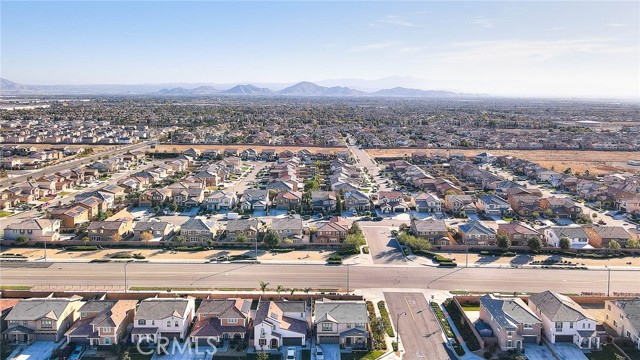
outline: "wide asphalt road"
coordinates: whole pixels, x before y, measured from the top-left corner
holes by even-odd
[[[510,291],[537,292],[548,290],[570,293],[607,292],[607,271],[584,270],[470,268],[448,269],[429,267],[369,265],[350,266],[350,289],[374,288],[462,290],[483,291]],[[263,264],[199,264],[177,263],[130,263],[127,267],[129,287],[210,288],[258,288],[259,281],[268,281],[273,288],[279,285],[291,288],[336,289],[346,290],[347,276],[347,266]],[[42,286],[72,286],[78,288],[94,289],[101,286],[122,286],[124,282],[124,263],[19,263],[1,262],[0,267],[0,285]],[[611,271],[611,292],[622,292],[639,291],[638,282],[640,271]]]
[[[395,292],[389,293],[385,292],[384,295],[390,315],[392,319],[395,329],[399,330],[400,340],[405,351],[402,357],[405,360],[443,360],[450,359],[444,346],[444,341],[441,329],[423,294],[418,292],[407,292],[401,293]]]

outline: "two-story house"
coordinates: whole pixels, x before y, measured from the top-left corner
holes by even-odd
[[[489,325],[493,331],[493,336],[498,339],[498,346],[504,351],[515,349],[521,351],[526,343],[537,344],[540,342],[542,327],[542,320],[527,306],[523,300],[517,297],[503,297],[490,294],[480,296],[480,320]]]
[[[127,219],[120,219],[116,220],[100,221],[91,222],[87,228],[87,235],[91,241],[110,242],[117,242],[128,236],[132,228],[132,222]]]
[[[337,201],[336,197],[336,193],[331,191],[311,191],[311,205],[314,212],[330,213],[336,210]]]
[[[628,339],[633,342],[638,350],[640,350],[640,299],[636,298],[637,299],[621,300],[605,300],[605,316],[604,323],[612,329],[617,337],[623,337]]]
[[[498,224],[497,234],[507,236],[510,241],[512,246],[526,246],[529,239],[534,238],[541,239],[540,233],[534,229],[522,222],[514,221],[510,223],[502,223]]]
[[[510,203],[506,200],[496,195],[489,195],[478,198],[476,204],[477,208],[483,212],[488,215],[499,216],[505,215],[511,213],[511,207]]]
[[[450,194],[445,196],[444,204],[446,209],[452,213],[457,214],[466,206],[473,203],[473,197],[469,195],[460,195]]]
[[[302,240],[303,234],[303,223],[301,218],[296,218],[287,217],[283,218],[273,218],[270,225],[270,229],[274,231],[282,239],[291,239],[294,243],[298,243]]]
[[[344,209],[350,212],[357,211],[357,212],[370,211],[371,209],[371,202],[368,196],[364,193],[358,190],[353,189],[353,190],[344,191]]]
[[[217,344],[225,340],[234,339],[244,339],[249,328],[251,300],[241,299],[204,299],[199,306],[195,316],[195,323],[190,333],[190,338],[192,343],[200,345],[211,345],[212,342]]]
[[[317,344],[338,344],[342,347],[349,347],[355,349],[368,349],[368,344],[369,334],[368,315],[365,301],[342,301],[320,300],[315,302],[314,320],[314,324],[316,328],[316,334]]]
[[[195,299],[191,297],[186,298],[154,298],[142,300],[139,305],[135,316],[131,333],[131,341],[135,343],[157,343],[161,337],[166,338],[171,340],[176,339],[182,340],[186,338],[189,327],[194,318],[195,306]]]
[[[258,234],[260,230],[260,223],[257,219],[254,218],[250,219],[236,219],[227,221],[226,234],[226,242],[236,242],[239,238],[244,237],[246,241],[251,242],[257,242]]]
[[[297,191],[291,191],[287,190],[278,192],[274,200],[276,209],[281,210],[294,210],[301,204],[302,198],[302,193]]]
[[[257,351],[265,351],[278,349],[281,346],[305,346],[309,327],[309,316],[305,301],[263,301],[259,303],[255,316],[254,323],[253,345]]]
[[[17,223],[7,225],[4,230],[4,237],[3,241],[6,243],[13,242],[20,236],[25,236],[30,242],[54,242],[59,240],[59,234],[61,221],[57,219],[28,219]]]
[[[268,190],[252,189],[247,189],[239,200],[240,208],[245,211],[253,210],[256,211],[266,211],[269,205],[269,194]]]
[[[205,200],[206,210],[216,211],[224,209],[228,209],[229,210],[234,208],[236,204],[237,200],[237,196],[234,192],[228,191],[217,190],[208,195]]]
[[[432,218],[422,219],[411,219],[411,229],[414,235],[415,236],[424,238],[429,240],[430,243],[438,245],[448,245],[452,243],[444,220],[440,220]]]
[[[529,296],[528,301],[529,308],[542,320],[543,328],[543,334],[548,341],[552,343],[563,342],[573,343],[582,349],[596,349],[600,348],[600,339],[597,334],[596,329],[596,320],[574,301],[567,296],[549,291],[546,291]]]
[[[214,240],[215,225],[201,218],[193,217],[186,221],[181,227],[180,231],[180,235],[184,238],[187,243],[201,244],[205,244],[210,241]]]
[[[161,241],[169,239],[173,235],[174,231],[174,226],[168,222],[162,221],[140,221],[136,222],[133,228],[133,240],[140,241]]]
[[[496,232],[491,228],[490,228],[480,221],[473,220],[459,226],[462,241],[466,245],[496,245]]]
[[[317,227],[316,237],[313,243],[324,244],[334,244],[336,245],[342,243],[345,239],[347,235],[349,230],[349,226],[346,222],[340,221],[330,221],[325,223],[319,224]]]
[[[69,343],[83,344],[93,346],[107,346],[120,344],[126,334],[127,327],[132,323],[135,315],[137,300],[101,300],[90,300],[80,307],[78,311],[80,317],[65,334]]]
[[[430,193],[420,193],[414,197],[416,211],[421,212],[434,213],[438,213],[442,211],[443,202],[437,195]]]
[[[82,298],[78,296],[74,296],[69,298],[55,298],[51,295],[50,297],[42,298],[35,298],[23,299],[15,304],[5,319],[7,322],[7,328],[3,333],[3,337],[6,341],[14,343],[22,342],[45,341],[52,341],[56,342],[62,339],[65,333],[77,319],[77,311],[82,305]]]
[[[163,188],[154,188],[146,191],[139,196],[139,206],[144,207],[150,207],[161,206],[169,201],[171,197],[171,190]]]

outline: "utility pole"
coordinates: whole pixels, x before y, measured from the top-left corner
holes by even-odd
[[[398,313],[396,317],[396,343],[399,346],[399,335],[400,329],[399,325],[400,325],[399,321],[400,315],[402,315],[406,316],[406,312],[402,312],[404,313]],[[399,348],[398,346],[398,350]]]
[[[468,260],[469,250],[469,246],[470,245],[466,244],[466,248],[465,263],[465,267],[468,268]]]

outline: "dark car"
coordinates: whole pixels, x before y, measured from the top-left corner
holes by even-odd
[[[381,221],[384,219],[381,217],[375,217],[371,220],[376,221]]]
[[[362,218],[361,217],[361,221],[369,221],[373,220],[370,218],[372,217],[366,216]]]
[[[251,216],[249,215],[243,215],[242,214],[241,219],[250,219]]]

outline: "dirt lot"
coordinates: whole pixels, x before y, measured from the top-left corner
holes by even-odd
[[[548,168],[555,166],[556,169],[562,171],[570,166],[573,171],[583,172],[588,169],[593,174],[607,173],[614,171],[628,171],[633,172],[640,171],[640,167],[629,166],[626,162],[633,159],[640,160],[640,154],[636,152],[610,151],[580,151],[558,150],[489,150],[487,151],[498,156],[505,155],[509,155],[520,158],[530,160]],[[366,149],[367,153],[373,158],[378,157],[392,157],[410,155],[415,152],[436,153],[440,154],[461,153],[467,156],[472,156],[485,151],[474,149],[467,150],[453,149],[449,150],[439,149],[429,149],[398,148],[394,149]]]
[[[96,251],[66,251],[58,249],[48,249],[47,252],[48,259],[52,260],[57,259],[65,260],[72,259],[80,259],[88,261],[95,259],[101,259],[108,258],[112,255],[126,253],[143,255],[146,259],[153,260],[189,260],[194,261],[199,260],[203,261],[221,256],[242,255],[254,256],[252,250],[226,250],[222,249],[193,252],[179,252],[173,253],[163,249],[108,249]],[[331,255],[332,251],[295,251],[287,253],[271,253],[259,250],[260,255],[259,260],[276,260],[287,261],[291,260],[314,261],[324,261]],[[8,249],[4,249],[2,253],[20,254],[26,256],[30,259],[39,259],[44,257],[44,249],[38,248],[12,248]]]
[[[526,255],[521,255],[514,257],[502,257],[482,255],[471,252],[468,256],[469,265],[487,265],[491,264],[508,266],[513,265],[521,265],[526,264],[531,261],[542,261],[548,259],[557,259],[569,261],[573,263],[583,264],[587,266],[640,266],[640,257],[633,257],[606,259],[590,259],[563,257],[556,255],[538,255],[534,256]],[[440,253],[444,256],[454,258],[459,265],[464,266],[465,262],[465,253]],[[631,262],[631,265],[626,263]]]
[[[213,150],[236,149],[240,152],[245,149],[251,148],[255,150],[259,153],[264,149],[276,149],[277,152],[288,150],[295,152],[305,149],[313,153],[321,152],[326,153],[335,153],[341,151],[346,151],[347,147],[335,147],[291,146],[275,146],[253,145],[229,145],[207,144],[179,145],[163,144],[157,146],[156,151],[159,152],[171,152],[176,150],[181,152],[193,148],[198,149],[202,151]]]

